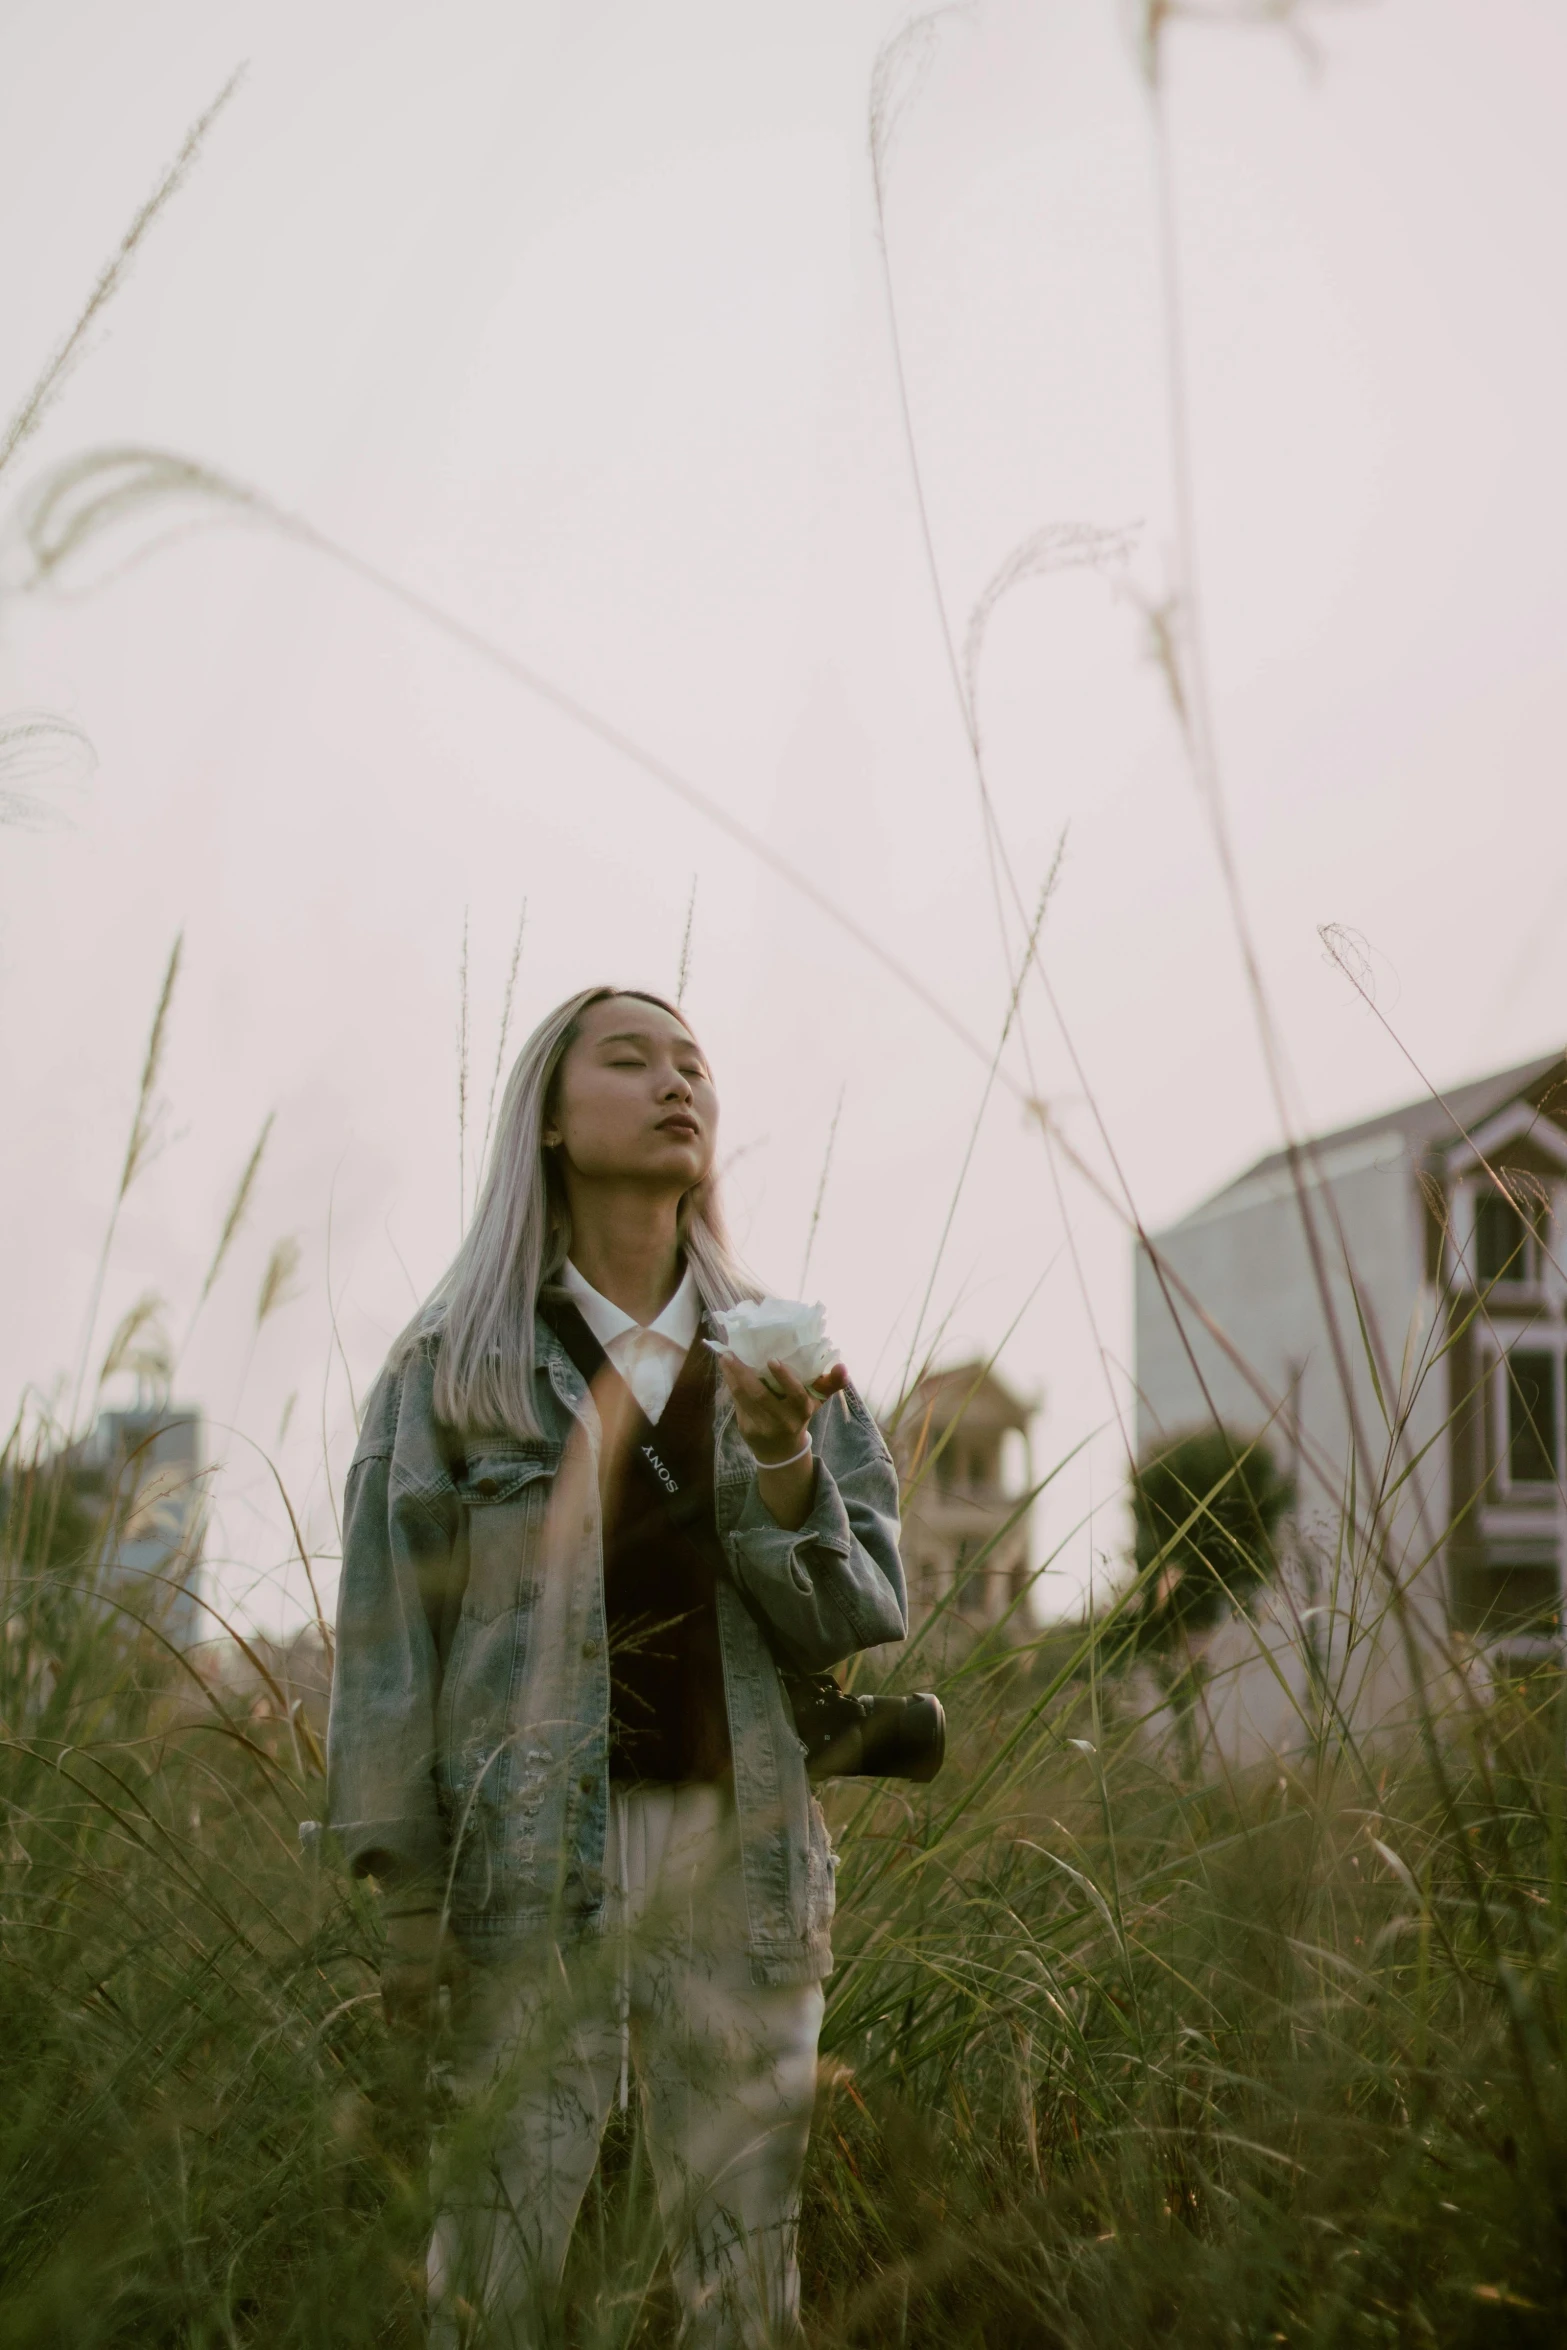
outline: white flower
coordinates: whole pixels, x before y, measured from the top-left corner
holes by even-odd
[[[837,1361],[837,1348],[825,1331],[825,1307],[769,1298],[758,1301],[744,1301],[729,1310],[712,1314],[721,1334],[719,1341],[709,1341],[715,1352],[729,1352],[753,1372],[765,1377],[770,1360],[780,1362],[805,1385],[811,1384]]]

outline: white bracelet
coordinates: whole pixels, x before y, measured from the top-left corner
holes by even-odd
[[[812,1448],[808,1430],[803,1442],[797,1451],[780,1461],[758,1461],[759,1471],[766,1471],[786,1469],[804,1460],[811,1454]]]

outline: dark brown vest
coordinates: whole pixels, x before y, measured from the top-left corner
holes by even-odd
[[[573,1306],[550,1299],[547,1316],[593,1389],[605,1432],[602,1462],[603,1564],[610,1671],[610,1777],[620,1783],[716,1781],[729,1774],[731,1754],[716,1606],[720,1556],[713,1499],[715,1357],[697,1336],[657,1424],[649,1421]],[[674,1512],[657,1481],[661,1463],[673,1479],[679,1500]]]

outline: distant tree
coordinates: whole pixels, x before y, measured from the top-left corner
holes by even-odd
[[[1144,1650],[1177,1645],[1214,1624],[1232,1605],[1243,1607],[1276,1569],[1276,1531],[1294,1499],[1293,1487],[1265,1442],[1225,1428],[1207,1428],[1183,1436],[1146,1454],[1130,1479],[1135,1535],[1134,1559],[1140,1576],[1154,1569],[1136,1604],[1137,1646]]]

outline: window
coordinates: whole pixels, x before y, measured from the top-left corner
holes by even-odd
[[[1558,1356],[1542,1350],[1516,1349],[1507,1358],[1507,1408],[1506,1437],[1508,1481],[1512,1484],[1554,1484],[1558,1476]]]
[[[1518,1177],[1511,1193],[1496,1185],[1485,1185],[1475,1199],[1474,1247],[1476,1280],[1483,1289],[1496,1284],[1520,1285],[1538,1282],[1542,1275],[1548,1207],[1543,1188],[1533,1185],[1528,1177]]]

